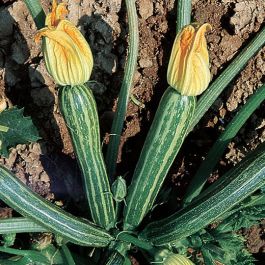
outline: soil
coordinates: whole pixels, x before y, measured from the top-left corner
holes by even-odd
[[[8,158],[0,157],[0,163],[14,172],[21,180],[46,199],[65,204],[69,201],[69,196],[76,202],[82,200],[82,190],[76,179],[80,176],[74,156],[72,144],[57,103],[57,89],[45,68],[40,46],[33,41],[37,30],[22,0],[2,0],[0,6],[0,96],[4,97],[8,106],[16,105],[25,109],[25,114],[31,116],[42,138],[39,142],[13,147]],[[176,5],[178,1],[170,0],[137,0],[140,37],[140,49],[132,93],[145,107],[129,102],[119,153],[117,175],[125,175],[129,180],[137,160],[160,98],[167,86],[166,72],[172,44],[175,37]],[[91,80],[97,81],[90,84],[97,100],[102,132],[102,140],[105,148],[108,142],[111,121],[116,107],[117,97],[122,81],[127,52],[128,26],[124,1],[118,0],[68,0],[69,20],[77,25],[86,38],[92,50],[94,58],[94,67]],[[189,136],[171,169],[168,179],[175,193],[175,206],[181,200],[186,186],[217,137],[236,112],[265,80],[265,47],[257,55],[250,60],[244,69],[225,90]],[[252,38],[265,22],[265,0],[193,0],[192,16],[194,21],[200,23],[209,22],[213,28],[207,35],[210,54],[212,79],[217,76]],[[249,150],[255,149],[257,145],[265,140],[265,118],[262,104],[243,127],[227,149],[210,181],[214,179],[240,161]],[[247,247],[253,253],[258,253],[257,259],[265,252],[265,223],[261,222],[258,226],[254,226],[247,233]],[[12,216],[12,210],[3,204],[0,213],[1,218]],[[42,0],[43,8],[48,11],[50,1]]]

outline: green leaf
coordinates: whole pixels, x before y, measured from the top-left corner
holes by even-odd
[[[230,264],[232,265],[237,264],[246,264],[251,265],[254,260],[250,253],[247,251],[244,244],[245,240],[242,236],[236,233],[230,232],[226,233],[220,232],[214,229],[215,230],[209,231],[211,232],[214,239],[211,244],[217,245],[219,247],[224,251],[225,255],[224,254],[224,259],[220,259],[220,255],[219,257],[215,256],[216,251],[213,251],[212,254],[215,259],[227,265]],[[211,248],[212,251],[215,248]]]
[[[230,265],[230,261],[232,260],[233,256],[228,254],[230,254],[230,253],[225,251],[222,247],[219,246],[214,244],[205,244],[203,247],[203,249],[206,249],[210,252],[208,252],[211,256],[213,260],[218,261],[224,264],[229,265]],[[215,262],[214,264],[216,264]]]
[[[204,262],[205,265],[214,265],[216,264],[213,257],[212,256],[209,250],[205,248],[202,248],[201,251],[203,256]]]
[[[15,107],[5,110],[0,113],[0,155],[7,157],[8,155],[8,149],[17,145],[18,144],[23,144],[36,141],[40,139],[37,129],[32,122],[31,117],[23,117],[23,109],[19,109]]]
[[[217,229],[223,232],[234,231],[238,230],[242,228],[248,228],[257,223],[260,219],[265,218],[265,205],[261,205],[259,206],[253,207],[249,207],[240,211],[238,211],[227,218],[217,227]]]
[[[231,232],[225,233],[218,231],[214,229],[206,231],[201,236],[203,244],[200,248],[197,248],[192,245],[189,246],[194,249],[195,249],[197,253],[202,253],[204,261],[204,264],[213,265],[217,264],[216,261],[220,262],[221,264],[230,265],[240,264],[243,265],[249,265],[253,264],[254,259],[251,255],[246,249],[244,243],[245,239],[240,235]]]
[[[16,233],[11,233],[7,234],[3,234],[2,236],[3,238],[3,245],[4,247],[8,247],[13,246],[16,238]]]
[[[242,249],[241,251],[237,253],[237,260],[236,262],[232,262],[232,265],[254,265],[256,260],[254,258],[251,253],[249,253],[246,249]]]

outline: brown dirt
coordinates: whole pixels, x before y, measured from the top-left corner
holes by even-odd
[[[64,186],[63,181],[60,182],[61,188],[51,187],[51,169],[59,160],[62,166],[69,160],[73,165],[68,167],[68,172],[76,172],[76,164],[71,160],[74,156],[70,138],[57,104],[57,90],[52,80],[46,72],[40,48],[34,41],[36,28],[22,0],[3,0],[0,5],[0,96],[4,96],[9,105],[13,104],[25,108],[25,113],[33,118],[42,138],[38,143],[18,146],[12,149],[9,158],[0,158],[0,163],[5,165],[34,190],[48,199],[57,199]],[[131,102],[129,104],[120,149],[118,174],[130,176],[138,157],[161,95],[167,86],[166,77],[166,67],[175,35],[176,1],[172,0],[167,1],[137,0],[140,36],[140,53],[132,93],[138,100],[145,104],[144,109]],[[93,52],[95,64],[91,79],[98,83],[91,84],[97,100],[102,126],[102,136],[107,144],[108,133],[122,80],[124,65],[126,59],[128,30],[125,8],[121,0],[92,1],[83,1],[69,0],[69,19],[78,26],[86,37]],[[171,170],[168,179],[172,179],[176,193],[175,204],[183,195],[184,188],[214,141],[239,108],[260,84],[264,82],[265,47],[246,66],[214,104],[187,140]],[[209,22],[214,28],[207,36],[211,61],[211,71],[213,78],[221,72],[235,56],[251,39],[260,28],[265,19],[265,2],[261,0],[193,0],[193,20],[200,23]],[[249,151],[265,140],[265,117],[261,106],[242,129],[238,135],[229,146],[217,169],[215,178],[240,160]],[[254,228],[248,232],[248,247],[253,253],[265,252],[265,245],[259,231]],[[12,213],[8,208],[1,208],[0,215],[9,217]],[[57,170],[53,177],[63,178],[64,172]],[[47,12],[49,0],[41,0]],[[76,194],[80,193],[77,186]]]

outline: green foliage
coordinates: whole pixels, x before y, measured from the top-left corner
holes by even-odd
[[[246,249],[244,243],[245,239],[241,236],[235,233],[227,232],[223,233],[218,231],[214,229],[204,229],[199,232],[176,243],[175,248],[177,250],[182,254],[186,254],[188,247],[194,250],[193,256],[196,265],[202,262],[209,265],[216,265],[215,261],[219,262],[226,265],[245,264],[253,264],[254,260],[252,256]]]
[[[249,252],[245,249],[244,242],[245,241],[243,237],[235,233],[212,233],[213,239],[204,245],[201,249],[207,249],[209,254],[213,260],[216,260],[224,264],[229,265],[241,264],[244,260],[248,265],[253,264],[254,259]]]
[[[19,109],[15,107],[5,110],[0,113],[0,154],[6,157],[8,156],[8,152],[9,148],[16,146],[18,144],[22,144],[36,141],[40,139],[38,132],[32,121],[30,117],[23,117],[23,109]]]
[[[10,233],[8,234],[4,234],[2,235],[3,239],[3,245],[4,247],[8,247],[13,246],[16,238],[16,234],[14,233]]]

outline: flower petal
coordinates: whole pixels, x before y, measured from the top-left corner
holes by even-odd
[[[196,33],[193,46],[193,50],[192,52],[200,54],[205,61],[206,62],[209,64],[209,57],[207,48],[207,44],[206,40],[205,35],[206,32],[212,30],[212,28],[210,24],[208,23],[206,23],[199,27]]]
[[[68,12],[65,3],[61,3],[57,5],[57,1],[53,0],[51,13],[46,16],[46,27],[40,30],[35,37],[35,41],[38,42],[43,36],[43,43],[42,47],[45,61],[48,72],[54,77],[56,83],[62,85],[76,85],[83,84],[89,80],[93,65],[93,57],[89,46],[82,34],[72,23],[65,19],[64,19]]]
[[[66,8],[66,4],[64,3],[57,4],[57,1],[55,0],[53,0],[52,7],[52,11],[46,16],[45,25],[49,27],[55,27],[59,24],[60,20],[66,19],[65,18],[68,13],[69,13],[67,9]]]
[[[66,20],[62,20],[58,25],[57,29],[55,30],[61,30],[67,33],[68,35],[72,40],[79,48],[81,53],[83,53],[84,56],[90,65],[93,65],[93,58],[91,50],[87,42],[84,37],[81,33],[70,21]]]
[[[207,87],[210,81],[209,59],[206,40],[204,35],[207,30],[212,27],[207,23],[199,27],[194,28],[194,25],[189,25],[183,28],[183,29],[176,37],[173,47],[169,63],[167,76],[168,82],[171,86],[177,90],[180,94],[188,96],[193,96],[201,94]]]
[[[88,67],[85,62],[84,61],[83,54],[80,52],[79,47],[74,44],[72,40],[66,32],[60,31],[47,29],[47,30],[40,32],[44,38],[43,43],[43,52],[46,65],[48,71],[54,78],[56,82],[61,85],[65,85],[82,84],[88,80],[90,75],[92,66]],[[84,62],[86,67],[84,69]]]
[[[189,52],[192,40],[195,31],[193,27],[191,26],[186,26],[176,37],[173,46],[170,58],[167,75],[168,81],[169,84],[174,87],[182,86],[182,82],[184,82],[183,77],[185,73],[187,65],[187,60],[188,52]],[[179,63],[182,62],[181,64]]]

